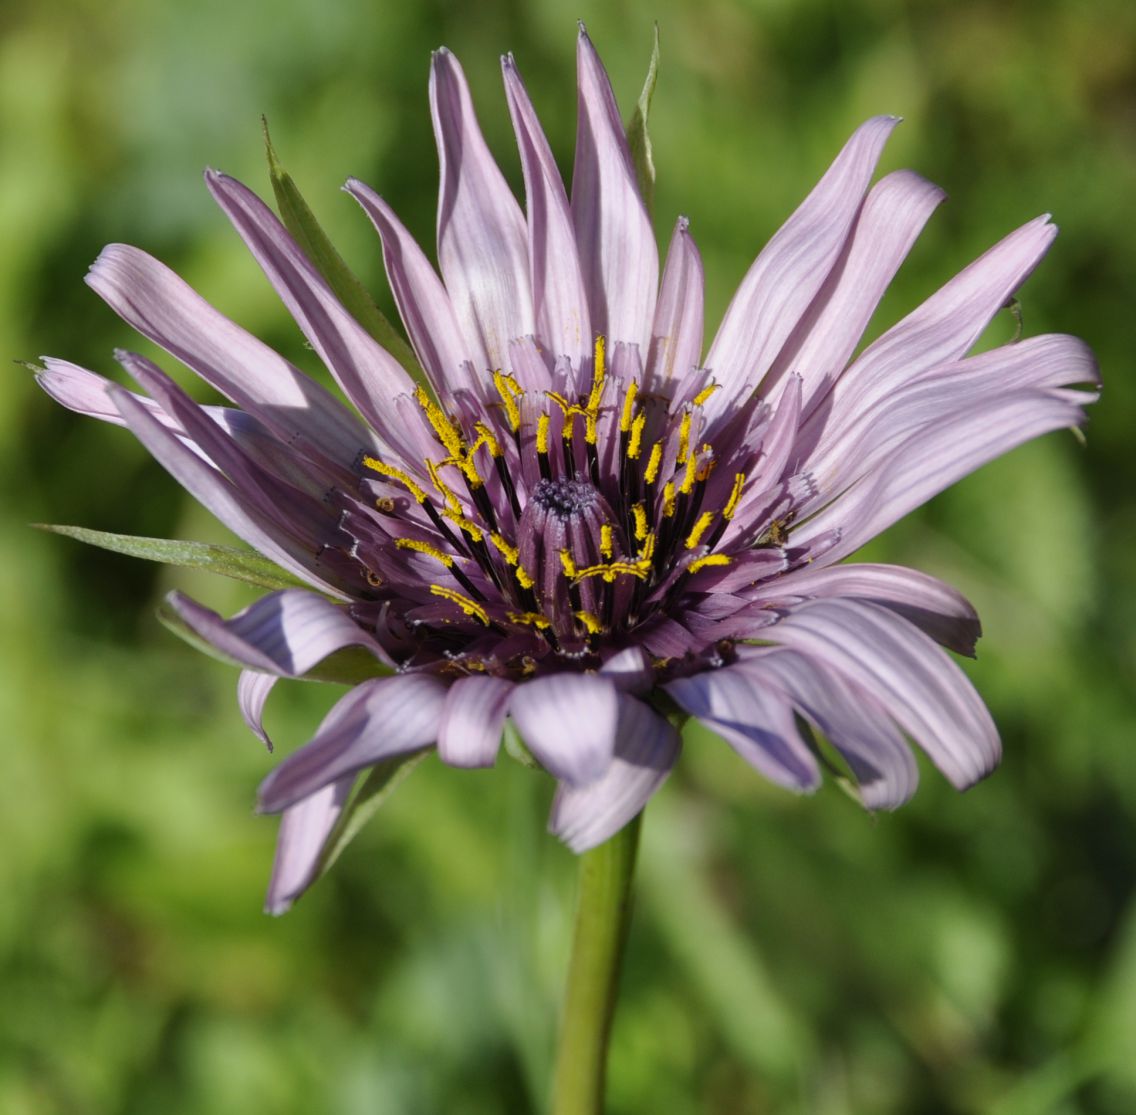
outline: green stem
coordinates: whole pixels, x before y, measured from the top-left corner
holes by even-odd
[[[602,1115],[608,1045],[618,991],[621,962],[631,913],[631,888],[636,860],[641,819],[639,815],[612,838],[581,856],[579,885],[572,952],[558,1046],[551,1115]]]

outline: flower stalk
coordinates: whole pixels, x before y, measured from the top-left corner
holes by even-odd
[[[609,839],[580,857],[579,886],[571,957],[556,1060],[551,1115],[602,1115],[608,1048],[618,992],[623,953],[632,910],[632,886],[638,849],[641,813]]]

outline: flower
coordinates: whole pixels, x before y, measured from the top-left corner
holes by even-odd
[[[362,647],[376,668],[337,702],[310,742],[281,763],[261,785],[260,809],[284,815],[267,907],[280,912],[311,882],[323,847],[362,769],[433,746],[446,764],[491,766],[508,716],[534,757],[559,783],[549,827],[577,851],[600,843],[636,815],[666,777],[681,749],[674,711],[698,718],[770,780],[799,792],[817,787],[821,769],[798,724],[818,728],[847,763],[867,808],[894,809],[917,784],[908,736],[959,789],[987,775],[1001,754],[995,726],[975,690],[943,648],[971,655],[980,628],[973,608],[955,589],[911,568],[841,562],[869,539],[968,472],[1034,436],[1081,422],[1098,376],[1089,349],[1072,336],[1039,336],[968,357],[984,327],[1037,265],[1056,233],[1045,216],[1014,231],[856,356],[854,352],[879,299],[943,193],[909,170],[870,180],[896,117],[877,117],[862,125],[745,275],[703,360],[703,270],[686,218],[676,221],[663,271],[611,87],[585,32],[578,39],[579,127],[570,201],[512,57],[502,63],[527,194],[523,212],[483,141],[460,64],[445,49],[434,54],[429,91],[441,166],[437,271],[383,199],[357,179],[345,185],[375,226],[400,314],[429,386],[423,388],[356,322],[272,212],[239,181],[209,170],[206,183],[354,409],[220,314],[161,263],[132,246],[108,246],[87,281],[121,317],[228,397],[237,409],[200,406],[148,359],[122,351],[115,356],[146,393],[140,396],[65,361],[46,358],[41,385],[66,407],[127,426],[184,487],[242,539],[310,587],[275,591],[228,621],[178,593],[170,603],[198,636],[244,666],[238,694],[247,723],[264,738],[260,712],[277,677],[304,675],[337,650]]]

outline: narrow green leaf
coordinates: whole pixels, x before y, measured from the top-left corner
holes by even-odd
[[[411,348],[394,326],[379,309],[364,286],[348,266],[322,229],[291,176],[282,167],[271,141],[266,118],[262,117],[263,134],[273,190],[283,223],[330,286],[343,305],[368,332],[419,382],[424,382],[424,374]]]
[[[654,28],[652,48],[648,70],[643,88],[627,128],[627,135],[641,192],[649,214],[653,212],[655,180],[656,176],[652,147],[648,131],[648,121],[650,106],[656,83],[659,58],[659,33],[657,23]]]
[[[37,528],[75,539],[90,545],[130,556],[182,567],[200,569],[269,589],[308,587],[301,581],[255,551],[214,544],[115,534],[76,526],[53,524],[33,524]]]
[[[425,755],[425,750],[396,756],[374,766],[358,788],[326,840],[322,850],[316,878],[327,872],[342,852]]]

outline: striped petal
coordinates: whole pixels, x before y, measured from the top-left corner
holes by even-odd
[[[438,731],[438,753],[443,762],[456,767],[491,767],[496,760],[509,702],[514,686],[507,680],[488,676],[468,676],[458,680],[449,688]]]

